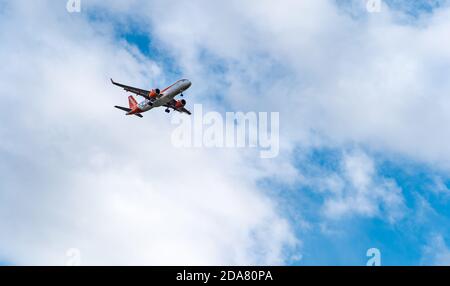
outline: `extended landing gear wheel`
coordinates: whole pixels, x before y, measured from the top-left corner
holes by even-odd
[[[182,92],[180,95],[182,98],[184,96]]]
[[[166,109],[165,110],[166,113],[170,113],[170,111],[168,108]]]

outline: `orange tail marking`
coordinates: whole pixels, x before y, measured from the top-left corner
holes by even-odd
[[[133,96],[129,96],[128,98],[129,102],[129,108],[133,110],[137,107],[137,102],[134,98]]]

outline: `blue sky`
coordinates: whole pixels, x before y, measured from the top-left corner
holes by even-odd
[[[381,249],[383,265],[419,265],[423,263],[423,248],[428,242],[430,234],[440,233],[447,242],[450,234],[446,226],[449,222],[448,197],[450,193],[442,195],[430,192],[435,186],[437,179],[441,181],[444,188],[449,188],[449,178],[445,172],[435,168],[430,164],[421,163],[399,155],[367,150],[375,158],[378,172],[381,176],[394,180],[403,191],[408,213],[397,226],[377,218],[359,218],[333,223],[332,227],[341,233],[337,235],[324,235],[317,231],[311,231],[304,234],[300,229],[297,234],[303,238],[303,259],[290,265],[365,265],[368,258],[364,255],[369,246]],[[306,219],[312,221],[317,220],[317,210],[320,206],[320,197],[301,185],[287,186],[279,185],[268,178],[259,183],[270,193],[274,194],[283,204],[282,208],[294,223],[297,212],[300,208]],[[306,158],[302,157],[298,161],[294,158],[296,167],[305,173],[310,172],[332,172],[338,171],[340,159],[344,151],[354,148],[346,146],[342,148],[320,148],[307,150]],[[138,48],[142,53],[158,62],[166,70],[177,76],[182,73],[176,65],[176,57],[167,57],[171,51],[158,50],[152,40],[151,35],[139,32],[139,27],[126,31],[119,36]],[[394,1],[384,1],[392,9],[416,17],[427,13],[431,13],[442,5],[443,1]],[[427,201],[433,210],[433,214],[428,214],[425,220],[419,222],[413,214],[420,209],[422,200]],[[214,74],[222,72],[215,69],[215,64],[221,65],[220,61],[213,61],[208,67]],[[342,6],[351,5],[351,1],[337,1]],[[222,103],[219,97],[217,104]],[[305,169],[305,158],[308,162]]]
[[[8,4],[0,23],[0,40],[8,43],[0,53],[0,57],[11,69],[0,69],[0,74],[6,83],[0,85],[0,106],[19,105],[27,109],[12,124],[0,123],[0,170],[5,177],[0,186],[0,227],[7,235],[0,237],[0,260],[8,264],[65,264],[67,248],[80,249],[84,264],[270,264],[293,265],[366,265],[368,248],[379,248],[383,265],[421,265],[450,264],[449,202],[450,198],[448,114],[450,84],[437,80],[450,65],[449,42],[442,40],[450,27],[448,2],[444,1],[383,1],[382,13],[368,14],[363,1],[300,1],[282,4],[232,1],[215,6],[200,0],[189,5],[174,1],[132,1],[128,3],[85,0],[80,14],[67,14],[63,7],[43,1],[29,7],[26,3]],[[162,87],[180,78],[190,78],[194,83],[187,95],[188,106],[202,102],[205,111],[264,111],[280,113],[280,156],[262,161],[252,150],[176,149],[170,145],[170,133],[173,127],[164,112],[144,117],[145,121],[126,120],[115,111],[103,107],[126,102],[123,93],[105,84],[111,78],[144,87]],[[26,19],[15,36],[5,33],[9,27],[16,27],[21,19]],[[35,94],[40,100],[29,103],[25,94]],[[18,178],[25,168],[30,175],[26,181]],[[34,48],[15,47],[25,41]],[[22,82],[31,83],[20,89],[15,88]],[[11,115],[2,107],[2,116]]]
[[[314,238],[309,242],[317,249],[318,253],[314,253],[312,259],[314,264],[319,263],[327,264],[329,259],[333,260],[338,257],[339,264],[364,264],[365,259],[360,254],[367,250],[367,244],[379,248],[383,255],[383,265],[417,265],[421,263],[422,255],[422,246],[426,244],[430,233],[439,232],[447,237],[448,212],[446,200],[441,195],[435,196],[429,192],[434,186],[435,177],[445,178],[444,174],[438,174],[433,170],[422,165],[399,159],[395,160],[376,154],[378,169],[383,177],[392,179],[402,188],[408,210],[405,218],[395,225],[386,222],[378,218],[369,219],[365,218],[336,223],[334,227],[342,231],[344,235],[339,235],[322,238],[322,239],[334,241],[327,247],[322,247],[324,242],[319,238]],[[340,154],[341,150],[319,150],[313,151],[312,162],[316,162],[322,168],[334,170],[336,159]],[[414,212],[418,212],[422,208],[420,204],[422,199],[427,200],[436,213],[427,215],[427,219],[420,221],[414,216]],[[328,252],[330,248],[337,254],[329,256]],[[320,261],[315,261],[315,257],[320,257]]]

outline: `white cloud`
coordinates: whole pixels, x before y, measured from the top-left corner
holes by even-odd
[[[285,146],[314,144],[317,137],[323,145],[334,145],[358,142],[385,151],[403,154],[415,159],[446,167],[450,157],[448,122],[450,118],[447,112],[449,85],[445,79],[450,61],[450,43],[445,35],[450,27],[450,9],[444,6],[430,15],[424,14],[413,24],[396,21],[400,14],[386,6],[381,13],[368,14],[364,17],[352,18],[337,7],[333,1],[285,1],[281,3],[270,1],[230,1],[219,3],[198,0],[192,3],[180,3],[176,1],[155,1],[144,5],[140,12],[143,19],[150,23],[148,30],[159,40],[158,44],[170,50],[184,70],[193,75],[196,82],[201,84],[202,101],[218,91],[224,92],[224,103],[231,109],[281,110],[283,123],[282,129]],[[210,71],[211,58],[205,58],[205,54],[222,61],[224,74]],[[153,15],[165,15],[171,21],[161,21]]]
[[[85,14],[67,14],[64,6],[44,1],[15,1],[8,4],[0,23],[1,50],[0,117],[0,169],[2,176],[0,187],[0,260],[15,264],[66,264],[66,250],[74,248],[80,249],[82,264],[164,264],[284,264],[290,256],[290,252],[298,243],[287,220],[282,216],[274,201],[258,190],[254,179],[267,175],[262,171],[254,171],[236,151],[171,148],[170,140],[171,124],[165,113],[156,111],[142,119],[126,117],[111,106],[127,102],[124,93],[110,84],[109,77],[147,88],[152,82],[164,83],[170,81],[158,65],[124,43],[115,40],[111,27],[104,23],[90,25]]]
[[[290,158],[290,151],[300,148],[331,146],[335,148],[354,143],[385,153],[396,153],[446,169],[450,158],[449,84],[445,77],[449,70],[450,52],[447,32],[450,28],[450,9],[444,7],[410,25],[398,23],[396,13],[383,6],[383,12],[355,19],[337,8],[334,1],[228,1],[219,3],[208,1],[93,1],[83,1],[82,15],[64,13],[65,6],[43,1],[10,3],[3,13],[0,28],[1,51],[0,116],[0,135],[1,169],[8,179],[2,182],[1,218],[0,227],[10,233],[2,237],[1,255],[18,263],[58,263],[66,248],[80,246],[88,263],[118,263],[126,255],[129,263],[281,263],[285,261],[284,248],[296,244],[290,227],[279,213],[275,202],[260,193],[255,183],[258,179],[268,177],[292,184],[302,180]],[[109,107],[126,100],[120,91],[107,84],[110,76],[141,86],[170,81],[158,65],[112,36],[113,28],[100,20],[93,26],[86,21],[92,9],[108,10],[125,26],[130,19],[152,36],[153,44],[167,53],[193,82],[189,103],[202,102],[211,109],[281,111],[281,156],[278,160],[260,163],[232,150],[179,150],[168,147],[171,127],[165,115],[156,113],[141,120],[121,117]],[[366,154],[352,153],[345,156],[340,172],[328,179],[324,210],[328,218],[352,215],[371,217],[383,215],[392,223],[402,217],[403,199],[397,183],[379,175],[373,162]],[[219,94],[224,105],[218,107],[215,98]],[[122,242],[128,239],[134,243],[123,247]],[[19,106],[20,114],[10,106]]]
[[[433,182],[431,186],[429,187],[432,193],[439,195],[442,195],[443,198],[447,198],[450,194],[450,190],[445,183],[441,177],[437,177],[437,176],[433,178]]]
[[[392,223],[403,217],[406,209],[401,189],[397,185],[395,181],[381,177],[376,172],[373,160],[364,153],[360,152],[354,152],[349,154],[345,154],[342,160],[342,175],[336,174],[329,175],[321,184],[325,193],[325,200],[323,208],[324,214],[331,219],[339,219],[353,215],[358,215],[366,217],[384,217]]]
[[[167,48],[186,72],[192,74],[193,78],[201,87],[197,97],[206,103],[213,94],[221,93],[225,109],[281,111],[281,151],[285,154],[299,146],[305,149],[325,146],[335,148],[356,144],[387,154],[399,154],[415,161],[428,163],[434,167],[447,169],[450,156],[449,133],[450,119],[448,111],[450,86],[445,78],[450,62],[450,43],[445,35],[450,28],[450,9],[444,6],[429,14],[422,14],[415,20],[404,21],[400,14],[384,5],[381,13],[366,14],[361,17],[353,17],[336,6],[334,1],[285,1],[281,3],[270,1],[231,1],[213,4],[199,0],[192,3],[179,3],[175,1],[155,1],[143,6],[140,16],[148,22],[148,32],[158,39],[158,45]],[[353,185],[357,198],[345,196],[344,202],[337,200],[330,201],[340,213],[363,214],[373,216],[381,208],[396,209],[402,199],[401,191],[394,181],[379,178],[370,182],[372,197],[388,196],[372,206],[365,195],[358,196],[363,188]],[[346,203],[349,198],[362,201],[360,205],[347,209]],[[402,216],[395,211],[387,211],[391,222]],[[211,63],[220,64],[222,69],[218,72],[211,70]],[[171,21],[158,21],[157,14],[165,14]],[[349,174],[340,174],[343,178]]]
[[[446,244],[444,239],[442,235],[436,234],[431,236],[427,244],[423,249],[423,253],[422,262],[423,265],[438,266],[450,266],[450,250]]]

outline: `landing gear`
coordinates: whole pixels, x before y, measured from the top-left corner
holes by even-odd
[[[182,92],[180,95],[182,98],[184,96]]]
[[[165,111],[166,113],[170,113],[170,109],[168,108],[166,108]]]

